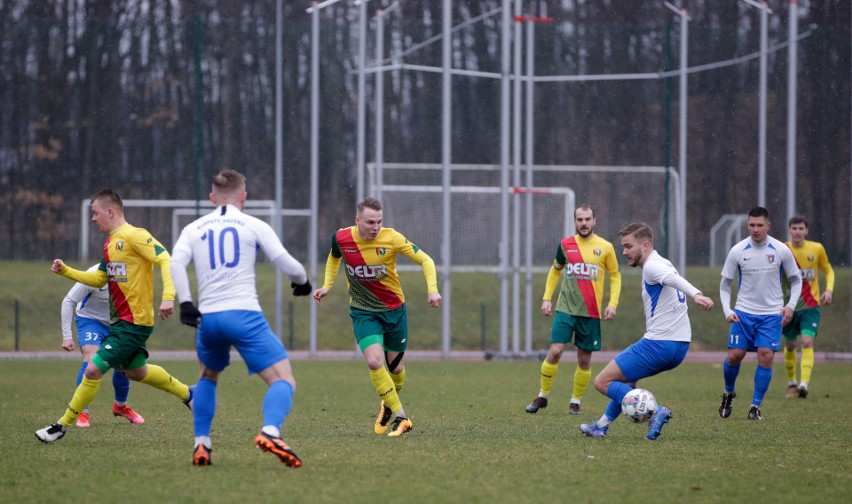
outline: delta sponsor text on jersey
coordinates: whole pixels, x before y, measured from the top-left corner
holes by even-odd
[[[107,272],[110,282],[127,282],[127,270],[125,262],[109,262],[107,265]]]
[[[387,277],[387,269],[385,264],[370,266],[372,265],[359,265],[354,267],[348,264],[345,264],[349,276],[357,278],[360,280],[369,281],[380,281]]]
[[[581,263],[566,263],[565,273],[566,277],[572,278],[579,280],[584,280],[597,281],[600,268],[597,264]]]

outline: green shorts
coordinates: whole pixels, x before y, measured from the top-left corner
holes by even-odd
[[[390,311],[378,312],[368,311],[350,307],[350,316],[352,320],[355,337],[362,352],[367,346],[377,343],[382,344],[385,350],[395,352],[404,352],[407,347],[407,321],[406,308],[404,304],[398,308]]]
[[[112,368],[120,370],[135,369],[145,365],[148,354],[145,344],[153,331],[153,326],[142,326],[123,321],[110,325],[108,333],[92,361],[101,371],[105,373]]]
[[[556,311],[554,320],[551,331],[551,343],[556,343],[567,344],[573,340],[577,348],[587,352],[601,351],[601,340],[600,319],[581,316],[574,316],[560,311]]]
[[[784,336],[786,340],[796,340],[799,335],[804,335],[812,337],[816,337],[818,330],[821,316],[819,307],[814,307],[795,311],[791,320],[782,330]]]

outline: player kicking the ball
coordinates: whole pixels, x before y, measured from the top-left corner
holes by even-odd
[[[701,294],[699,290],[678,274],[672,263],[654,251],[652,229],[645,223],[632,223],[619,232],[623,253],[631,267],[642,267],[642,293],[646,322],[646,331],[642,338],[620,353],[595,377],[594,385],[597,390],[611,399],[602,417],[595,423],[579,425],[580,431],[590,437],[605,437],[610,424],[620,415],[623,397],[634,388],[639,380],[677,367],[683,360],[687,353],[691,339],[691,329],[687,313],[686,296],[692,297],[695,302],[706,310],[713,309],[713,300]],[[671,410],[659,404],[650,421],[646,439],[655,440],[671,416]]]

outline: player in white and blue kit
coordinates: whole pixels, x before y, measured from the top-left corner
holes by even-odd
[[[596,389],[611,399],[603,415],[596,423],[579,425],[580,431],[590,437],[606,437],[609,425],[621,414],[621,404],[625,395],[636,387],[639,380],[677,367],[686,356],[691,340],[691,328],[688,317],[686,298],[690,297],[707,311],[715,304],[679,274],[670,261],[659,255],[653,248],[653,236],[650,227],[643,223],[632,223],[619,232],[623,253],[631,267],[641,266],[642,270],[642,296],[646,321],[646,331],[642,338],[620,353],[595,377],[594,384]],[[659,404],[650,421],[646,439],[655,441],[671,416],[671,410]]]
[[[294,295],[307,296],[313,291],[304,268],[283,246],[273,230],[267,223],[242,212],[246,196],[245,176],[233,170],[224,170],[214,177],[210,199],[218,206],[215,210],[188,225],[183,229],[172,254],[171,271],[180,305],[180,322],[197,328],[197,353],[201,369],[201,376],[195,389],[193,406],[195,441],[193,465],[211,465],[211,449],[210,430],[216,407],[216,390],[219,373],[230,364],[230,347],[235,347],[245,362],[250,374],[259,374],[269,386],[263,402],[263,422],[261,432],[255,437],[255,444],[260,450],[275,454],[288,467],[301,468],[301,460],[280,437],[280,429],[291,408],[295,387],[295,381],[286,350],[280,340],[272,331],[261,310],[256,290],[255,267],[257,253],[259,249],[283,272],[290,277]],[[191,260],[194,265],[198,286],[198,308],[193,304],[187,269]]]
[[[75,346],[72,330],[72,319],[76,321],[77,341],[83,360],[76,379],[76,386],[80,385],[88,363],[97,351],[109,330],[110,311],[108,286],[98,288],[76,283],[67,293],[61,304],[61,327],[63,339],[62,348],[66,351],[73,351]],[[115,393],[115,402],[113,406],[113,415],[123,417],[135,424],[144,424],[144,418],[127,405],[130,386],[130,382],[125,373],[114,369],[112,381]],[[77,417],[76,426],[85,428],[90,426],[89,406]],[[98,268],[98,263],[87,270],[92,271]]]
[[[768,235],[771,223],[768,211],[762,207],[755,207],[748,214],[747,224],[749,237],[733,246],[728,255],[721,274],[720,299],[727,321],[731,324],[728,339],[728,354],[724,364],[724,391],[719,410],[721,418],[728,418],[732,411],[732,400],[736,397],[735,386],[741,362],[748,351],[756,351],[758,363],[754,378],[754,391],[748,418],[754,420],[763,420],[760,407],[772,377],[772,365],[775,353],[781,348],[782,327],[790,321],[801,293],[802,281],[799,269],[792,252],[786,244]],[[731,282],[738,276],[738,286],[735,310],[731,311]],[[790,283],[790,298],[785,306],[781,278],[786,275]]]

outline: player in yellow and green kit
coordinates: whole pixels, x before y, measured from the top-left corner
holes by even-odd
[[[560,276],[564,275],[551,331],[551,344],[547,355],[541,366],[540,393],[526,408],[527,413],[534,413],[548,405],[548,397],[558,369],[558,364],[567,343],[573,341],[577,349],[578,365],[574,372],[573,393],[569,408],[569,414],[581,414],[581,401],[591,377],[591,353],[601,349],[600,319],[610,320],[615,317],[621,289],[621,277],[613,244],[593,233],[596,222],[593,209],[588,205],[580,205],[574,212],[576,235],[562,239],[557,249],[556,256],[548,275],[541,310],[546,317],[552,314],[552,297],[559,283]],[[610,278],[610,298],[605,310],[601,312],[606,272]]]
[[[808,233],[808,221],[802,216],[793,216],[788,223],[788,231],[792,241],[786,243],[792,250],[803,280],[802,292],[790,323],[784,327],[783,332],[786,341],[784,353],[784,359],[788,382],[786,397],[791,398],[797,395],[801,398],[807,398],[809,384],[814,364],[814,342],[818,331],[820,319],[820,305],[831,305],[835,279],[835,275],[822,243],[806,240]],[[802,356],[800,366],[801,379],[797,384],[796,377],[796,350],[798,337],[801,336]],[[820,295],[819,274],[820,268],[825,274],[826,289]]]
[[[319,305],[333,285],[342,261],[345,269],[350,297],[350,311],[355,337],[368,365],[371,380],[381,399],[380,410],[374,425],[374,434],[381,435],[386,432],[393,416],[394,420],[388,436],[398,437],[412,429],[412,423],[403,408],[399,395],[405,381],[404,354],[407,347],[408,333],[405,300],[396,269],[397,255],[401,254],[421,266],[427,283],[427,301],[432,308],[440,308],[442,298],[438,291],[434,262],[428,255],[394,229],[382,227],[383,215],[382,205],[377,199],[369,197],[357,205],[356,225],[338,230],[334,235],[326,265],[324,285],[313,293],[313,297]]]
[[[91,198],[92,220],[101,232],[108,233],[103,249],[103,257],[99,267],[93,271],[81,271],[68,267],[59,259],[54,260],[50,270],[65,277],[90,286],[101,287],[108,284],[110,308],[110,328],[99,349],[90,361],[64,415],[55,423],[37,431],[36,436],[41,442],[50,443],[62,438],[78,416],[96,396],[103,376],[112,368],[125,371],[127,377],[173,394],[191,408],[192,389],[172,376],[160,366],[147,364],[148,353],[145,344],[153,331],[154,319],[153,296],[153,264],[160,266],[163,283],[163,300],[159,309],[159,318],[164,319],[173,314],[175,291],[171,278],[169,254],[147,230],[131,226],[125,220],[122,201],[119,195],[110,189],[103,189]]]

